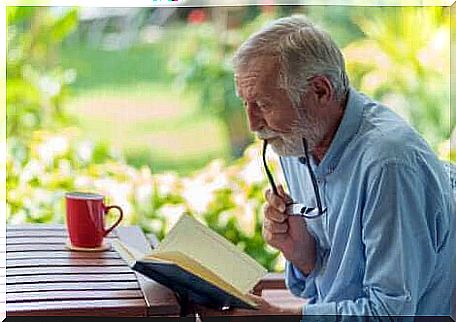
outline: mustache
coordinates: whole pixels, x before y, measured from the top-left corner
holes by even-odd
[[[261,140],[265,140],[281,136],[280,137],[292,135],[300,135],[305,134],[305,130],[302,125],[302,124],[299,120],[295,120],[290,123],[289,127],[290,129],[290,133],[285,133],[276,131],[267,127],[264,128],[258,131],[255,131],[256,136]]]
[[[261,140],[266,140],[274,138],[279,136],[281,134],[272,130],[262,130],[256,132],[256,136]]]

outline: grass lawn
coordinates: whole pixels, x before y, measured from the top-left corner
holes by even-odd
[[[85,136],[94,141],[105,142],[122,151],[130,164],[137,167],[148,164],[155,173],[166,170],[174,170],[182,174],[186,174],[205,165],[210,159],[228,156],[228,145],[221,124],[210,115],[204,115],[198,111],[195,95],[181,95],[173,84],[172,76],[166,70],[166,53],[162,46],[146,46],[120,51],[104,51],[100,49],[92,49],[72,45],[61,49],[62,65],[66,68],[74,68],[77,73],[77,80],[72,86],[72,97],[68,100],[67,109],[74,116]]]
[[[71,43],[62,46],[60,50],[61,62],[64,67],[76,69],[78,75],[76,81],[72,86],[74,90],[80,94],[87,90],[93,90],[99,88],[113,88],[144,83],[157,83],[168,84],[172,81],[172,77],[167,70],[167,55],[166,44],[159,43],[150,45],[142,45],[123,50],[113,51],[109,51],[97,48],[91,48],[84,44]]]

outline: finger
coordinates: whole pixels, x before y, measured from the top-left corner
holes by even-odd
[[[280,251],[282,251],[283,245],[283,244],[289,236],[288,237],[288,233],[276,233],[274,234],[266,230],[263,230],[263,237],[267,244],[279,250]]]
[[[283,198],[283,199],[287,204],[292,202],[293,201],[290,195],[287,194],[284,190],[283,185],[279,184],[278,186],[278,190],[279,196]]]
[[[271,233],[270,238],[271,243],[272,243],[277,246],[274,246],[280,250],[282,250],[282,245],[286,240],[289,236],[288,233]]]
[[[275,208],[279,211],[284,212],[286,207],[285,200],[281,197],[271,192],[269,192],[268,194],[267,192],[266,199],[267,201],[271,206]]]
[[[282,223],[278,223],[273,221],[267,220],[265,220],[263,225],[265,230],[266,230],[273,234],[278,233],[286,233],[288,230],[288,223],[286,222]]]
[[[263,220],[269,220],[280,223],[287,221],[288,215],[282,212],[279,212],[278,210],[267,203],[266,203],[264,207],[264,213],[265,219]]]
[[[252,293],[247,293],[246,296],[247,297],[252,301],[258,304],[263,302],[265,300],[260,296],[256,295]]]
[[[269,200],[271,193],[271,188],[270,190],[269,188],[265,190],[265,199],[268,200]]]
[[[260,308],[267,304],[267,301],[260,296],[251,293],[247,293],[246,296],[253,302],[258,305],[258,308]]]

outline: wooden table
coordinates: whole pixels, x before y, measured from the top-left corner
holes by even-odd
[[[7,316],[116,316],[120,317],[177,316],[183,313],[173,292],[165,287],[132,271],[113,249],[95,253],[69,251],[64,247],[68,236],[64,225],[36,225],[7,226],[7,235],[6,304]],[[262,292],[262,296],[269,301],[283,306],[300,304],[304,304],[305,300],[293,296],[286,290],[282,274],[268,274],[256,287],[256,292]],[[107,241],[117,238],[144,252],[148,252],[152,247],[138,226],[117,227],[108,237]],[[199,307],[199,313],[204,316],[229,316],[230,312],[223,312]]]
[[[113,249],[95,253],[69,251],[65,247],[67,232],[64,225],[25,225],[21,226],[7,226],[7,235],[6,304],[7,316],[43,315],[52,316],[60,315],[71,316],[179,316],[180,308],[173,292],[167,288],[133,272]],[[148,241],[138,227],[119,227],[108,236],[107,241],[117,238],[143,251],[150,249]]]

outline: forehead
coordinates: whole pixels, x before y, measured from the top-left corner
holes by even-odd
[[[239,69],[235,75],[236,86],[238,91],[239,96],[245,99],[251,99],[259,95],[271,94],[274,89],[278,89],[277,82],[278,78],[279,64],[277,59],[273,57],[263,57],[256,58],[250,61],[248,65]]]

